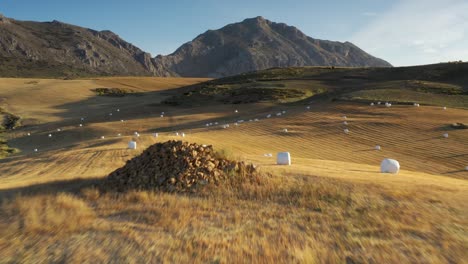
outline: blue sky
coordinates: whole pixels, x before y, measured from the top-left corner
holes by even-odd
[[[451,60],[468,60],[468,0],[462,0],[335,0],[323,1],[303,0],[299,1],[253,0],[220,1],[210,0],[177,0],[169,1],[147,0],[79,0],[0,0],[0,12],[9,17],[21,20],[48,21],[57,20],[99,30],[109,29],[123,38],[155,56],[159,54],[169,54],[181,45],[209,29],[217,29],[227,24],[242,21],[243,19],[260,15],[275,22],[283,22],[297,27],[306,34],[314,38],[352,42],[373,55],[384,59],[397,66],[433,63]]]

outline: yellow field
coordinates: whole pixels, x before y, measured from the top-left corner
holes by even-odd
[[[39,259],[43,261],[98,262],[121,261],[150,262],[316,262],[343,263],[348,261],[381,263],[385,262],[460,263],[468,259],[468,181],[468,133],[464,130],[449,130],[446,125],[457,122],[468,123],[468,110],[433,107],[394,106],[390,108],[353,103],[312,101],[309,111],[304,104],[281,105],[267,104],[231,105],[213,104],[197,108],[172,107],[158,104],[181,87],[204,80],[199,79],[165,78],[132,78],[128,77],[81,80],[56,80],[2,79],[0,83],[0,106],[23,118],[23,127],[7,135],[10,145],[22,151],[16,155],[0,160],[0,198],[3,202],[0,224],[0,251],[4,251],[4,261],[34,262]],[[215,149],[223,149],[244,160],[253,162],[274,175],[261,186],[243,186],[236,190],[222,188],[197,197],[139,192],[122,195],[102,194],[90,186],[156,142],[183,138],[175,136],[175,132],[184,132],[187,136],[182,140],[214,145]],[[97,97],[90,89],[100,87],[128,88],[145,94],[121,97]],[[397,159],[403,170],[397,175],[379,174],[379,163],[385,157]],[[294,165],[285,167],[275,165],[275,158],[263,157],[267,153],[275,154],[280,151],[290,151]],[[140,133],[137,152],[125,149],[135,130]],[[284,110],[288,112],[279,118],[274,114]],[[374,151],[374,145],[382,145],[382,151]],[[241,119],[246,121],[236,126],[232,123]],[[220,128],[225,123],[231,124],[228,129]],[[343,133],[344,127],[349,127],[350,134]],[[154,132],[160,133],[157,139],[150,135]],[[205,123],[219,123],[208,128]],[[447,130],[450,138],[441,136]],[[348,125],[343,125],[345,114]]]

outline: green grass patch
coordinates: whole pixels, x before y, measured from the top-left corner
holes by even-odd
[[[2,134],[0,133],[0,159],[19,152],[19,150],[18,149],[9,147],[6,141],[6,140],[1,139],[2,138]]]
[[[387,101],[403,103],[411,103],[416,102],[422,104],[441,106],[464,108],[468,108],[468,95],[456,95],[432,93],[423,92],[401,89],[376,89],[372,90],[361,90],[341,95],[339,99],[345,100],[370,102],[375,101]]]
[[[439,94],[456,95],[460,95],[465,93],[463,89],[460,85],[457,85],[445,83],[435,82],[416,80],[409,80],[405,82],[405,87],[418,92],[430,93]]]
[[[299,101],[317,94],[328,92],[328,87],[319,82],[308,80],[292,80],[270,81],[254,81],[239,83],[220,83],[216,84],[212,82],[208,82],[195,87],[181,95],[177,95],[165,100],[163,103],[170,105],[201,105],[215,101],[227,104],[240,104],[262,102],[289,103]]]
[[[4,138],[4,130],[0,128],[0,159],[19,152],[19,150],[15,148],[11,148],[8,144],[6,140]]]
[[[16,128],[20,126],[20,122],[21,118],[18,116],[13,114],[6,111],[2,108],[0,108],[0,121],[1,119],[0,128],[0,159],[10,155],[18,152],[18,149],[12,148],[8,146],[7,142],[4,138],[4,134],[7,130],[11,130]]]
[[[1,120],[0,127],[0,131],[3,130],[9,130],[14,129],[20,126],[21,125],[20,120],[21,122],[21,118],[17,115],[10,113],[6,111],[2,108],[0,108],[0,116]]]
[[[95,95],[102,96],[121,97],[132,94],[136,94],[133,90],[129,89],[119,88],[96,88],[91,90],[97,94]]]

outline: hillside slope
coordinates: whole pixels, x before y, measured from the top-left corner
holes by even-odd
[[[209,100],[197,107],[175,106],[160,104],[167,98],[207,79],[120,77],[71,80],[2,78],[0,82],[0,107],[22,117],[22,126],[6,133],[7,142],[22,152],[0,160],[0,249],[3,262],[61,262],[70,263],[99,262],[238,263],[464,263],[468,250],[467,164],[468,132],[462,129],[452,129],[448,125],[455,122],[468,123],[468,109],[395,104],[391,107],[358,102],[332,101],[311,98],[293,103],[264,102],[235,105]],[[99,190],[96,186],[107,186],[106,176],[126,163],[151,145],[169,140],[180,140],[213,146],[225,156],[256,164],[265,175],[257,180],[209,186],[197,193],[174,193],[139,191],[120,192]],[[257,73],[270,77],[260,88],[289,90],[320,86],[339,89],[346,81],[362,87],[365,79],[330,80],[330,75],[340,75],[328,68],[303,68],[305,79],[271,81],[275,76],[274,70]],[[397,159],[401,165],[400,174],[392,175],[379,173],[379,165],[383,158]],[[101,87],[131,89],[137,93],[119,97],[96,95],[93,89]],[[281,151],[291,152],[292,166],[276,166],[274,156]],[[301,69],[276,69],[278,79]],[[137,140],[137,150],[126,149],[130,140]],[[359,68],[344,75],[358,77]],[[213,82],[234,81],[239,76]]]
[[[127,42],[111,31],[98,31],[68,24],[57,21],[45,22],[20,21],[0,16],[0,67],[2,76],[10,77],[25,76],[29,77],[36,76],[64,76],[103,75],[164,75],[160,69],[154,64],[150,54]]]
[[[228,25],[218,30],[210,30],[198,36],[194,40],[183,45],[172,54],[165,56],[156,56],[156,63],[182,76],[191,77],[220,77],[229,76],[245,72],[260,70],[275,67],[310,66],[391,67],[388,62],[370,55],[350,42],[342,42],[314,39],[306,35],[296,28],[282,23],[275,23],[261,17],[255,17],[241,22]]]

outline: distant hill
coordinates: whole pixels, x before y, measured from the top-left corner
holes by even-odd
[[[237,23],[228,25],[218,30],[210,30],[198,36],[194,40],[183,45],[172,54],[165,56],[156,56],[156,63],[167,69],[182,76],[205,77],[212,77],[216,78],[234,75],[242,73],[276,67],[307,66],[338,66],[361,67],[392,67],[389,63],[381,59],[371,56],[350,42],[342,42],[314,39],[307,36],[296,28],[282,23],[275,23],[260,17],[256,17]]]
[[[289,103],[304,100],[308,101],[315,100],[319,102],[340,100],[361,102],[367,104],[380,101],[385,102],[389,101],[398,104],[408,104],[419,103],[425,105],[432,105],[463,108],[468,109],[468,63],[442,63],[436,64],[419,66],[382,68],[346,67],[303,67],[273,68],[216,79],[201,83],[180,91],[179,94],[165,100],[166,105],[180,105],[203,106],[217,101],[228,104],[241,104],[259,102],[272,102]]]
[[[49,22],[40,22],[20,21],[0,16],[0,76],[24,76],[28,77],[39,76],[57,76],[106,75],[160,75],[156,65],[154,64],[150,54],[143,51],[122,39],[111,31],[97,31],[68,24],[57,21]]]
[[[210,30],[200,35],[192,41],[183,45],[171,55],[152,58],[150,54],[127,42],[111,31],[98,31],[68,24],[57,21],[47,22],[20,21],[0,16],[0,77],[50,77],[102,75],[167,76],[200,77],[222,77],[275,67],[310,66],[390,67],[389,62],[373,57],[348,41],[344,43],[310,38],[296,28],[285,24],[272,22],[261,17],[247,19],[242,22],[228,25],[218,30]]]

